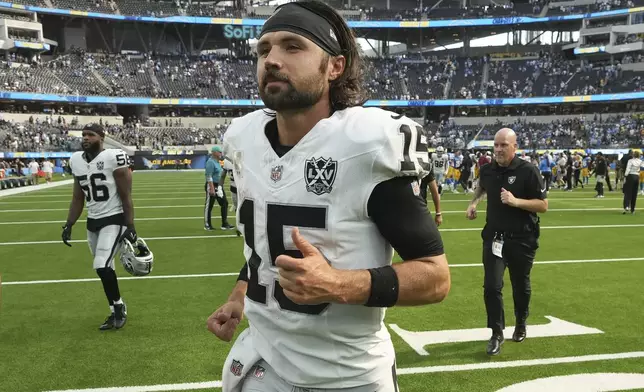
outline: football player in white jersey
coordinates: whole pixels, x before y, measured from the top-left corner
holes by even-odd
[[[436,152],[432,156],[432,163],[435,177],[439,192],[442,195],[445,178],[449,164],[448,159],[449,159],[442,146],[436,147]]]
[[[208,329],[221,339],[229,342],[244,313],[251,325],[238,336],[225,362],[222,376],[223,392],[246,391],[278,392],[305,389],[360,392],[397,392],[394,345],[383,322],[386,307],[422,305],[441,302],[450,290],[450,274],[439,231],[419,194],[418,179],[425,176],[421,165],[428,160],[426,146],[420,141],[420,126],[408,118],[376,108],[359,107],[365,98],[361,60],[353,34],[342,17],[324,2],[291,2],[279,7],[265,23],[257,44],[259,92],[264,103],[271,111],[259,110],[233,121],[224,136],[224,155],[232,159],[240,206],[237,212],[238,226],[245,237],[244,254],[247,261],[228,300],[207,319]],[[391,266],[394,248],[404,261]]]
[[[73,195],[66,223],[63,229],[62,238],[64,243],[70,247],[72,228],[81,215],[86,202],[88,211],[87,228],[87,239],[93,258],[93,266],[101,280],[110,308],[110,315],[99,328],[100,330],[119,329],[125,325],[127,318],[127,308],[121,297],[114,267],[114,257],[122,240],[126,240],[134,244],[138,240],[133,221],[134,214],[131,193],[132,178],[128,165],[128,155],[120,149],[103,149],[104,128],[96,123],[85,127],[82,132],[83,140],[82,145],[83,151],[75,152],[70,159],[70,166],[74,179]]]

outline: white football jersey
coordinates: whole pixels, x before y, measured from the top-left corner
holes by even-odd
[[[114,170],[122,168],[128,169],[128,157],[126,153],[120,149],[105,149],[100,153],[89,163],[85,160],[83,151],[75,152],[70,159],[70,165],[72,173],[79,182],[82,189],[85,194],[85,199],[88,212],[88,218],[93,219],[106,218],[123,212],[122,201],[118,194],[113,173]]]
[[[53,165],[50,161],[46,161],[42,163],[43,172],[49,173],[53,172]]]
[[[335,112],[331,117],[321,121],[295,146],[281,158],[275,153],[265,133],[265,125],[273,119],[260,110],[234,120],[224,136],[224,152],[233,162],[240,206],[237,212],[238,226],[245,236],[244,254],[249,266],[249,282],[245,307],[255,348],[283,379],[294,385],[310,388],[346,388],[368,384],[377,380],[386,371],[391,372],[395,355],[389,334],[383,322],[386,309],[355,305],[325,304],[311,306],[297,305],[286,297],[279,283],[275,260],[280,254],[301,255],[292,242],[291,229],[298,226],[303,237],[320,250],[335,269],[366,269],[391,265],[393,250],[368,215],[368,200],[375,186],[384,181],[400,176],[422,177],[427,174],[422,167],[428,163],[428,152],[420,137],[421,126],[409,119],[381,109],[356,107]]]
[[[433,154],[432,155],[432,162],[435,174],[446,173],[449,164],[448,162],[449,158],[448,158],[447,154],[443,153],[440,157],[435,153]]]

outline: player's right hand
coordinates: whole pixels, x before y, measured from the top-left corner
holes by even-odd
[[[208,318],[207,323],[208,330],[214,334],[220,339],[227,342],[231,341],[235,332],[236,328],[243,319],[243,311],[244,305],[239,301],[228,301],[218,309]]]
[[[470,220],[472,220],[476,219],[477,215],[476,206],[472,205],[469,205],[467,210],[466,213],[466,218]]]
[[[62,240],[67,246],[71,247],[72,245],[68,242],[71,238],[72,228],[72,226],[68,224],[67,224],[62,227],[63,229],[62,236]]]

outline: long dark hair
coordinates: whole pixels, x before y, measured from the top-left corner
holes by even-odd
[[[346,63],[344,71],[340,77],[335,80],[330,82],[330,89],[329,93],[332,111],[340,110],[351,107],[363,105],[367,98],[366,91],[363,84],[364,72],[364,64],[358,50],[358,45],[354,34],[340,14],[334,9],[328,5],[316,0],[305,0],[297,2],[298,5],[326,19],[332,26],[342,49],[342,54],[346,59]]]

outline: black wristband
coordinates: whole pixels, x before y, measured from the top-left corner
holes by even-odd
[[[248,265],[249,264],[245,263],[241,270],[237,279],[237,281],[241,281],[240,280],[248,282]]]
[[[384,266],[386,267],[374,268],[368,270],[371,276],[371,290],[370,295],[365,305],[368,307],[389,307],[393,306],[397,303],[399,292],[399,283],[397,275],[392,266]]]

